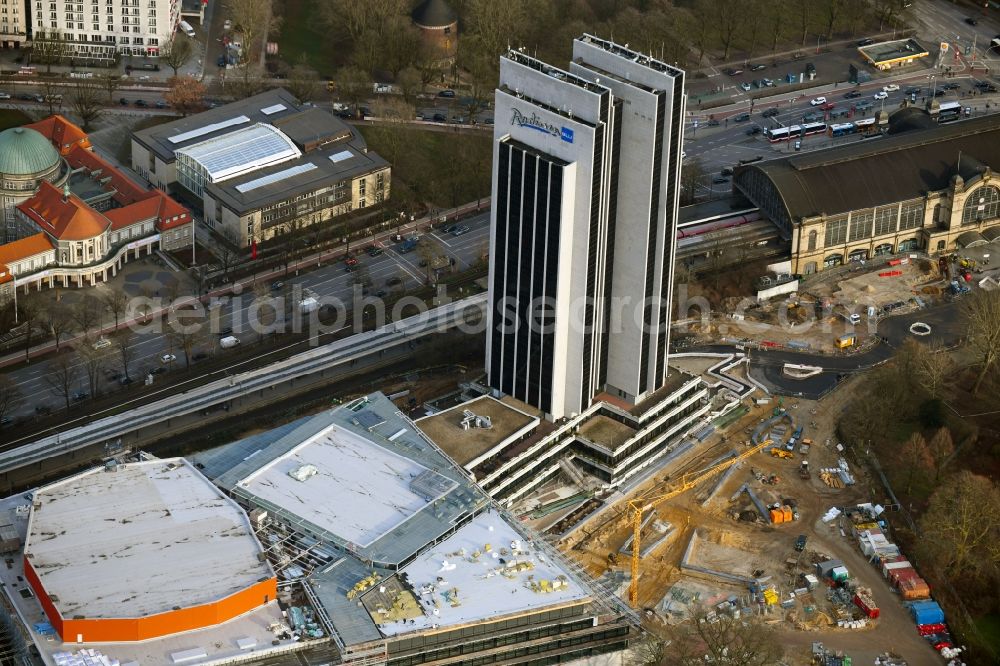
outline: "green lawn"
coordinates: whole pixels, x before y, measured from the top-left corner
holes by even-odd
[[[441,132],[402,127],[395,125],[365,126],[360,128],[370,148],[390,162],[393,167],[391,200],[404,200],[411,195],[414,200],[438,208],[452,207],[489,196],[491,167],[491,133],[469,133]]]
[[[290,66],[297,64],[302,57],[323,79],[333,79],[337,69],[346,62],[350,54],[350,49],[345,47],[347,40],[346,35],[331,34],[320,19],[319,2],[312,0],[284,0],[280,33],[270,41],[276,41],[279,46],[278,56]]]
[[[32,122],[31,118],[19,110],[7,109],[0,109],[0,131],[10,128],[20,126]]]

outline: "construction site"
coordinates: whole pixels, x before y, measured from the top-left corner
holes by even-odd
[[[656,472],[607,496],[587,491],[565,474],[543,486],[512,508],[530,527],[547,535],[572,560],[639,610],[651,627],[681,622],[695,614],[757,615],[781,634],[788,663],[863,663],[902,664],[940,663],[936,650],[951,646],[939,637],[921,636],[910,613],[861,542],[859,526],[882,533],[884,507],[872,506],[861,469],[857,471],[832,433],[839,398],[836,393],[822,402],[767,398],[747,399],[722,422],[717,420],[711,436],[666,456]]]

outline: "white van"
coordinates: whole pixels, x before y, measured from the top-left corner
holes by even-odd
[[[178,25],[179,29],[190,38],[196,38],[196,34],[193,28],[190,24],[183,20],[181,20]]]

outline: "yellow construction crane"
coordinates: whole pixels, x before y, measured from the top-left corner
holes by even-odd
[[[635,608],[638,604],[638,586],[640,551],[641,550],[640,537],[644,512],[650,510],[660,503],[671,499],[687,491],[714,475],[751,456],[772,444],[772,440],[767,439],[734,457],[703,470],[691,472],[683,475],[679,484],[667,493],[649,498],[641,497],[628,501],[628,509],[631,513],[633,532],[631,562],[631,578],[629,592],[629,602]]]

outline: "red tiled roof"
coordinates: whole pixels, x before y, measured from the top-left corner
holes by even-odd
[[[39,121],[25,126],[39,132],[50,141],[63,157],[75,147],[81,147],[87,149],[91,146],[88,136],[81,128],[60,115],[54,115]]]
[[[16,207],[26,215],[48,234],[56,239],[78,241],[96,237],[110,227],[110,220],[93,209],[73,194],[63,200],[64,193],[47,181],[42,181],[39,192]]]
[[[0,283],[4,283],[13,279],[9,267],[11,263],[31,257],[53,249],[53,245],[45,233],[38,233],[19,240],[0,245]]]
[[[93,151],[77,146],[70,150],[66,157],[67,162],[73,169],[84,168],[91,172],[100,171],[100,178],[110,178],[109,182],[104,186],[106,190],[115,190],[114,198],[120,205],[125,206],[147,197],[150,192],[128,178],[112,164]]]

